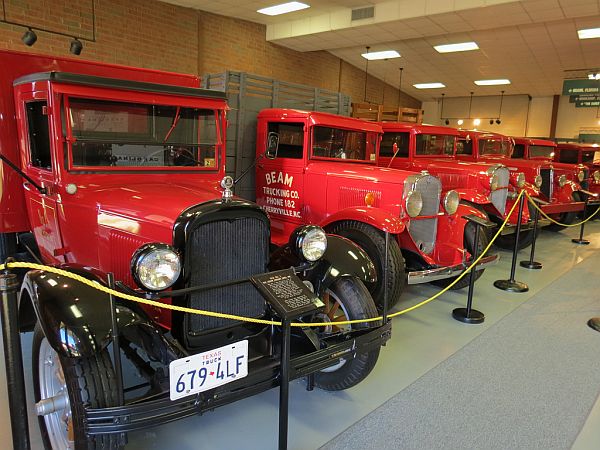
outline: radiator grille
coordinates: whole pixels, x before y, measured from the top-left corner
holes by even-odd
[[[423,206],[420,216],[437,216],[435,218],[422,219],[416,218],[410,220],[409,227],[409,231],[418,248],[423,252],[428,254],[432,252],[435,245],[437,230],[437,225],[441,191],[441,183],[439,179],[430,175],[419,176],[413,186],[413,190],[420,193],[423,201]]]
[[[191,233],[186,256],[189,260],[191,286],[216,283],[238,279],[265,272],[267,268],[267,247],[269,243],[268,225],[263,221],[256,218],[239,218],[234,220],[226,220],[211,222],[201,225]],[[251,283],[246,283],[195,293],[190,296],[190,307],[250,317],[261,317],[265,311],[265,301]],[[239,323],[231,320],[190,314],[188,333],[200,333],[210,329],[232,326]]]
[[[589,169],[587,168],[583,168],[584,178],[582,182],[581,183],[581,187],[586,190],[588,190],[589,186]]]
[[[543,194],[550,200],[552,197],[553,192],[554,174],[554,169],[545,168],[540,169],[540,174],[542,178],[542,184],[540,189]]]
[[[491,192],[490,199],[495,208],[503,215],[505,214],[506,210],[506,205],[508,194],[508,186],[510,182],[510,173],[508,168],[500,167],[496,169],[495,173],[497,176],[498,182],[498,186],[504,187],[502,189],[498,189]]]

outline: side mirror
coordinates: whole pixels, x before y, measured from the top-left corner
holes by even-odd
[[[265,155],[268,159],[275,159],[277,156],[279,141],[279,137],[278,133],[274,132],[269,132],[267,138],[267,146],[266,150]]]

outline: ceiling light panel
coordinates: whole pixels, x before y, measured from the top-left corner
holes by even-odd
[[[510,80],[506,79],[490,79],[488,80],[478,80],[474,81],[475,84],[479,86],[487,86],[500,85],[504,85],[511,84]]]
[[[578,30],[578,33],[579,39],[585,39],[600,38],[600,28],[593,28],[589,29],[584,29]]]
[[[435,82],[431,83],[423,83],[413,84],[414,87],[418,89],[431,89],[442,88],[447,87],[442,83],[438,82]]]
[[[479,49],[478,45],[474,42],[469,42],[460,43],[452,44],[447,44],[434,46],[434,49],[440,53],[444,53],[459,52],[477,50]]]
[[[375,60],[388,59],[397,58],[401,56],[397,51],[393,50],[384,50],[386,51],[381,51],[361,54],[362,57],[367,59],[370,60]]]
[[[265,15],[274,16],[292,12],[297,11],[311,7],[305,3],[297,2],[293,1],[264,8],[257,10],[257,12]]]

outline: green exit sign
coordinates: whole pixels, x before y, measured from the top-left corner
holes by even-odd
[[[600,94],[600,80],[579,79],[577,80],[564,80],[563,85],[563,90],[562,95],[580,95]]]

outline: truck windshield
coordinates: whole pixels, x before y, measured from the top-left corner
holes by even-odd
[[[70,162],[73,167],[146,168],[185,167],[214,170],[217,166],[218,156],[217,147],[220,143],[220,131],[217,126],[217,114],[215,110],[167,105],[137,104],[122,102],[69,97],[68,102],[68,126],[67,131],[71,145]]]
[[[582,163],[590,163],[594,162],[596,152],[592,151],[585,151],[583,152],[582,153]]]
[[[495,139],[479,139],[478,146],[479,144],[479,154],[483,156],[484,155],[500,155],[508,157],[510,154],[510,144],[508,141]]]
[[[416,137],[416,155],[438,156],[445,155],[452,156],[454,152],[455,136],[447,135],[419,134]]]
[[[555,151],[555,147],[551,146],[531,145],[529,148],[529,157],[531,158],[542,157],[550,159],[554,158]]]
[[[313,131],[312,157],[318,157],[340,159],[368,162],[374,162],[378,133],[355,130],[350,130],[319,126],[314,126]]]

